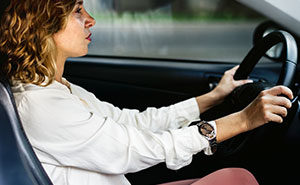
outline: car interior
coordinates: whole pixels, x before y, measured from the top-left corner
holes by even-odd
[[[272,123],[235,137],[219,144],[217,153],[211,156],[207,156],[202,153],[195,155],[191,164],[179,170],[174,171],[167,169],[163,163],[137,173],[127,174],[126,176],[133,185],[148,184],[154,184],[191,178],[198,178],[225,167],[240,167],[245,168],[252,172],[260,184],[294,184],[299,182],[297,168],[300,154],[297,148],[300,144],[300,102],[299,97],[300,69],[298,64],[299,43],[300,39],[298,35],[283,26],[273,22],[268,21],[259,25],[253,33],[253,47],[240,63],[240,67],[234,78],[239,79],[251,78],[254,82],[235,89],[222,104],[217,106],[203,114],[201,118],[207,120],[212,120],[242,109],[250,103],[261,91],[277,85],[284,85],[290,87],[294,94],[293,104],[283,124]],[[142,111],[149,107],[158,107],[167,106],[183,100],[209,92],[215,87],[225,71],[238,64],[232,62],[216,61],[212,62],[203,60],[147,58],[137,57],[88,55],[80,58],[71,58],[67,60],[64,77],[69,81],[82,87],[95,94],[100,100],[109,102],[120,108],[130,108]],[[42,185],[51,185],[52,183],[37,158],[25,134],[15,104],[8,80],[1,77],[0,93],[0,184],[14,185],[18,184],[27,185],[35,184]],[[263,63],[258,62],[265,57],[275,62]],[[274,47],[281,43],[281,47]],[[271,33],[265,36],[266,31]],[[279,55],[271,55],[275,53]]]
[[[296,66],[298,50],[296,46],[296,42],[287,32],[274,32],[255,45],[240,65],[240,69],[236,74],[237,80],[249,76],[255,83],[245,86],[234,91],[222,105],[216,107],[202,115],[201,119],[211,120],[242,109],[254,99],[260,91],[281,84],[291,87],[294,91],[295,97],[293,105],[285,124],[281,125],[274,123],[239,136],[221,144],[215,156],[206,156],[200,153],[194,157],[192,164],[177,171],[168,170],[163,163],[144,171],[126,176],[132,184],[141,184],[146,181],[152,184],[202,176],[221,168],[234,166],[248,168],[262,184],[271,184],[280,182],[284,183],[288,179],[294,179],[298,176],[291,170],[282,171],[278,169],[290,169],[289,165],[294,161],[289,161],[298,155],[293,149],[299,140],[299,116],[298,85],[294,79],[298,79],[299,70]],[[187,61],[165,60],[153,60],[138,58],[121,58],[107,57],[100,59],[91,56],[86,58],[70,59],[67,64],[65,74],[67,79],[95,93],[101,100],[110,102],[121,108],[132,108],[142,110],[150,106],[157,107],[166,106],[176,102],[208,92],[216,84],[226,70],[231,68],[236,64],[220,63],[211,63]],[[284,43],[285,62],[281,63],[256,64],[266,51],[279,42]],[[275,173],[278,178],[273,179]]]
[[[105,57],[101,59],[90,56],[76,59],[69,59],[66,69],[66,78],[70,81],[80,85],[93,92],[104,101],[111,102],[120,107],[132,108],[143,110],[149,106],[161,107],[207,92],[212,89],[212,84],[216,84],[222,75],[224,71],[234,66],[234,64],[213,64],[184,61],[184,68],[182,68],[181,61],[162,60],[158,61],[134,58],[121,58]],[[200,154],[194,157],[193,163],[189,166],[177,171],[169,170],[162,164],[156,166],[138,173],[126,175],[133,184],[141,184],[146,179],[151,184],[180,179],[198,177],[223,167],[232,166],[244,167],[251,170],[262,184],[268,184],[272,182],[272,176],[278,173],[278,168],[287,170],[280,171],[280,175],[285,178],[276,179],[276,181],[290,179],[294,176],[289,165],[293,163],[291,156],[297,156],[294,149],[299,143],[299,102],[296,95],[290,115],[285,125],[271,124],[235,138],[222,145],[215,156],[207,156]],[[52,184],[38,161],[25,135],[14,104],[14,100],[7,81],[1,79],[1,124],[2,130],[7,135],[1,135],[1,164],[1,168],[7,165],[16,167],[14,173],[20,174],[8,179],[12,182],[20,181],[24,183],[29,180],[28,176],[38,184]],[[244,102],[238,102],[236,106],[238,111],[243,104],[249,104],[249,96],[255,97],[258,92],[273,85],[286,83],[298,93],[297,83],[291,81],[294,74],[299,72],[296,67],[297,49],[292,47],[293,51],[286,51],[286,64],[275,63],[270,65],[249,64],[255,67],[249,77],[257,82],[235,93],[238,97],[229,97],[230,101],[236,99],[241,101],[244,97]],[[266,40],[273,43],[267,45],[266,50],[278,42],[289,42],[281,32],[275,32],[274,38]],[[213,110],[214,114],[208,113],[204,115],[205,119],[214,119],[226,113],[222,106],[217,111]],[[252,52],[250,59],[242,62],[253,61],[253,57],[259,59],[257,52]],[[2,169],[2,181],[6,182],[5,177],[9,171]],[[20,151],[17,153],[10,151],[4,151],[6,145],[15,146],[7,149]],[[248,72],[241,71],[242,75],[248,76],[251,70],[245,62]],[[284,44],[290,50],[290,44]],[[295,67],[289,67],[290,62]],[[260,42],[258,47],[262,47]]]

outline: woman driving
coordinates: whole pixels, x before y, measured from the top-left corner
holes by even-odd
[[[108,184],[112,185],[131,184],[126,178],[125,174],[142,170],[163,162],[171,169],[179,169],[191,163],[193,155],[202,151],[209,156],[217,150],[217,144],[244,132],[254,129],[271,121],[281,123],[287,114],[287,109],[291,107],[292,91],[286,87],[278,86],[261,92],[256,99],[243,110],[213,121],[199,121],[195,126],[189,123],[198,120],[200,115],[212,107],[221,103],[236,87],[251,82],[247,80],[234,81],[233,77],[238,66],[225,72],[218,86],[209,93],[166,107],[158,108],[149,108],[142,112],[136,110],[120,109],[111,104],[97,99],[93,94],[63,78],[64,67],[67,58],[85,56],[88,52],[88,47],[92,34],[90,30],[96,23],[83,6],[83,0],[11,0],[1,2],[5,8],[1,18],[0,30],[1,74],[9,79],[12,87],[18,110],[26,134],[35,152],[53,183],[57,185]],[[229,184],[258,184],[253,175],[245,169],[229,168],[217,171],[207,176],[196,179],[167,183],[171,184],[191,184],[195,185],[208,184],[220,185]]]

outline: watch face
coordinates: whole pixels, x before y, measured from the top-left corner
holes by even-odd
[[[215,137],[215,135],[214,128],[212,127],[213,126],[207,123],[204,123],[200,125],[200,129],[202,134],[211,139]]]
[[[217,149],[216,132],[213,126],[209,123],[205,121],[201,121],[197,123],[199,133],[205,137],[209,142],[209,143],[212,153],[215,153]]]

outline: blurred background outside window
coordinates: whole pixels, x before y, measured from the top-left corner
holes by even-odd
[[[116,56],[179,59],[186,59],[206,61],[218,61],[235,62],[240,63],[252,46],[252,38],[253,32],[257,25],[265,20],[265,18],[234,0],[87,0],[85,7],[97,21],[96,27],[92,28],[93,36],[93,40],[90,46],[89,55]]]

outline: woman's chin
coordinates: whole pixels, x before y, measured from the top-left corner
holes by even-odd
[[[79,53],[73,54],[75,55],[70,56],[70,58],[82,57],[87,55],[88,54],[88,50],[84,51],[82,51]]]

